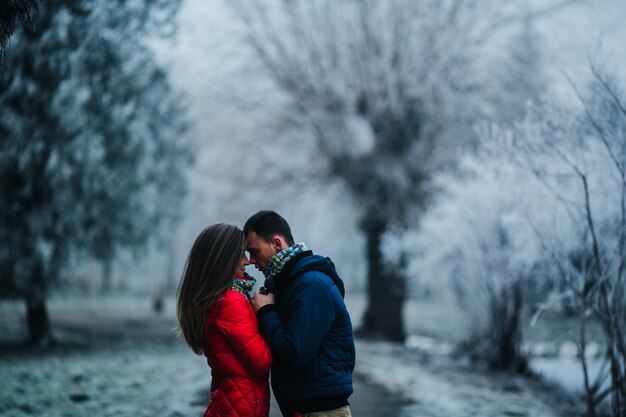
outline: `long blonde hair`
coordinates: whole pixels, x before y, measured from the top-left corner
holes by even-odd
[[[179,284],[177,298],[177,315],[179,326],[179,333],[183,335],[187,343],[195,354],[203,354],[204,321],[212,305],[221,298],[232,285],[233,279],[241,261],[245,247],[245,240],[243,231],[235,226],[219,223],[205,228],[196,239],[191,249]]]

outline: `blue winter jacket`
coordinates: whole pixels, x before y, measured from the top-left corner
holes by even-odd
[[[271,379],[273,392],[284,416],[292,417],[295,412],[302,413],[331,410],[348,404],[347,398],[352,394],[352,374],[355,363],[355,349],[350,317],[343,299],[344,293],[343,283],[338,276],[331,260],[307,251],[298,255],[288,262],[274,281],[272,290],[277,304],[264,306],[257,313],[259,329],[267,341],[273,356]]]

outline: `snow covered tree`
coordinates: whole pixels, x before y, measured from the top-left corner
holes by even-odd
[[[539,101],[546,88],[546,82],[544,73],[545,63],[540,48],[542,40],[535,29],[536,16],[527,11],[518,29],[514,35],[510,50],[503,57],[508,63],[507,70],[498,75],[500,82],[495,84],[492,89],[493,100],[498,103],[495,120],[499,123],[509,125],[524,118],[526,114],[528,105]],[[504,89],[509,94],[502,94],[494,89]]]
[[[578,337],[579,355],[584,377],[589,416],[597,415],[596,410],[608,396],[614,415],[622,416],[624,400],[626,298],[624,291],[626,256],[626,110],[624,89],[611,73],[594,64],[590,86],[582,92],[576,91],[580,99],[578,108],[549,100],[530,107],[528,115],[512,129],[491,126],[481,130],[482,145],[479,154],[465,157],[460,165],[466,178],[445,174],[437,177],[435,184],[443,190],[427,214],[421,219],[420,228],[411,235],[386,237],[390,257],[401,248],[412,248],[408,272],[443,279],[459,298],[464,312],[480,325],[472,332],[475,339],[487,342],[478,352],[496,366],[523,364],[524,356],[505,354],[521,350],[519,334],[522,302],[532,286],[556,291],[546,305],[569,296],[578,308],[580,329]],[[608,374],[590,375],[586,360],[586,330],[590,316],[602,325],[607,343]],[[522,359],[508,363],[500,359],[508,357]]]
[[[428,180],[434,170],[453,159],[452,149],[461,142],[472,143],[472,134],[467,132],[470,121],[495,111],[496,105],[485,92],[492,83],[494,63],[487,58],[494,45],[489,43],[515,20],[516,12],[503,3],[486,0],[470,1],[451,0],[418,2],[406,0],[382,1],[279,0],[268,2],[239,0],[235,9],[247,27],[247,42],[286,102],[292,124],[282,123],[283,132],[297,125],[305,138],[315,142],[317,151],[313,168],[318,176],[343,183],[354,203],[361,229],[366,239],[368,304],[360,334],[399,340],[404,338],[402,314],[405,282],[398,265],[385,261],[381,251],[381,237],[392,227],[406,227],[425,206],[429,197]]]
[[[512,130],[495,128],[483,130],[484,147],[492,153],[471,169],[472,177],[461,185],[448,182],[444,187],[453,198],[444,198],[445,202],[424,218],[423,229],[418,234],[423,243],[429,237],[445,235],[445,239],[429,241],[431,251],[451,255],[447,260],[458,267],[444,269],[444,276],[453,277],[460,272],[458,280],[467,284],[481,267],[472,268],[467,256],[469,241],[457,238],[460,230],[440,227],[455,218],[453,209],[465,212],[459,224],[472,225],[484,235],[486,230],[485,224],[500,219],[526,218],[503,229],[515,240],[523,242],[507,255],[507,264],[515,264],[516,259],[523,260],[517,269],[520,277],[549,279],[553,282],[544,287],[555,291],[544,306],[551,306],[557,300],[571,299],[578,310],[579,332],[577,339],[587,402],[587,415],[596,416],[600,407],[609,406],[615,416],[624,416],[625,344],[624,335],[626,311],[626,297],[624,293],[624,270],[626,262],[626,184],[624,170],[626,159],[626,96],[616,77],[601,66],[593,64],[590,86],[581,92],[574,86],[580,100],[578,108],[549,101],[531,107],[528,116]],[[593,319],[603,327],[606,344],[606,367],[595,375],[590,374],[586,351],[588,322]],[[507,216],[495,216],[494,209],[502,199],[510,203]],[[497,259],[498,245],[492,244],[488,246],[489,262],[484,261],[482,266],[487,266]],[[425,256],[416,261],[421,268],[428,267],[429,249],[423,245]],[[484,199],[482,209],[476,211],[474,194]],[[510,306],[515,305],[513,297],[504,297]],[[506,287],[506,280],[500,279],[498,285]],[[501,310],[500,317],[507,318],[507,313]]]
[[[166,76],[145,44],[143,36],[156,30],[170,31],[171,18],[178,8],[178,1],[138,2],[49,1],[42,7],[35,23],[37,31],[17,31],[13,39],[14,47],[7,51],[4,70],[0,74],[0,240],[0,286],[2,297],[17,297],[25,299],[31,342],[43,344],[50,342],[50,329],[45,302],[47,291],[55,282],[68,259],[88,255],[104,260],[112,257],[117,248],[143,246],[163,223],[176,220],[178,201],[185,189],[183,170],[189,159],[188,142],[185,138],[186,124],[180,100],[170,88]]]
[[[592,79],[588,88],[581,91],[572,83],[580,101],[577,110],[549,103],[533,111],[527,121],[517,129],[512,143],[516,149],[520,165],[527,166],[567,209],[574,236],[549,235],[549,229],[539,229],[543,241],[553,243],[544,245],[558,272],[557,276],[575,299],[579,308],[580,332],[578,340],[579,355],[583,369],[588,415],[595,416],[597,408],[606,398],[610,398],[611,416],[626,417],[626,280],[625,276],[626,264],[626,92],[616,76],[602,65],[593,62],[591,66]],[[607,345],[606,355],[609,366],[609,387],[604,389],[606,375],[600,374],[594,383],[586,364],[586,323],[590,314],[602,325]]]
[[[528,213],[544,206],[546,194],[530,175],[520,175],[520,170],[511,164],[507,155],[495,155],[483,149],[477,153],[467,153],[460,158],[457,171],[436,175],[432,182],[440,191],[416,228],[411,231],[397,234],[392,231],[385,236],[385,256],[391,259],[403,250],[409,255],[405,270],[407,276],[421,276],[419,285],[427,286],[444,298],[454,297],[458,304],[451,303],[450,308],[463,322],[468,333],[458,335],[459,351],[474,359],[487,362],[493,368],[525,372],[529,362],[523,349],[523,327],[527,303],[532,296],[529,292],[532,288],[541,285],[540,278],[546,274],[541,247],[527,218]]]
[[[32,13],[38,11],[40,2],[37,0],[4,0],[1,8],[0,9],[0,66],[1,64],[5,48],[11,36],[15,31],[18,25],[22,23],[29,27],[32,27]]]

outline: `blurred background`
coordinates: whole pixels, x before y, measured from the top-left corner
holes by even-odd
[[[333,259],[348,291],[346,298],[357,337],[357,369],[353,413],[366,415],[491,416],[626,416],[626,5],[623,1],[365,0],[157,0],[71,1],[5,0],[0,8],[0,378],[8,383],[0,395],[0,415],[201,415],[208,401],[209,369],[175,336],[175,294],[187,254],[197,234],[216,221],[240,225],[257,210],[274,209],[290,222],[295,240]]]

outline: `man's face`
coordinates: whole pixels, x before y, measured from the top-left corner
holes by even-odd
[[[270,258],[276,254],[281,248],[271,241],[267,242],[264,240],[253,231],[247,234],[247,244],[246,249],[250,255],[250,263],[254,265],[256,269],[260,270],[261,272],[265,273],[265,268]]]

